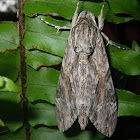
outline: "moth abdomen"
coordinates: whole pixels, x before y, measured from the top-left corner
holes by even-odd
[[[80,125],[81,130],[84,130],[87,125],[88,121],[88,118],[86,117],[79,116],[78,119],[78,121]]]
[[[78,111],[78,121],[80,125],[82,131],[83,130],[84,130],[88,123],[89,117],[89,107],[85,104],[81,104],[80,106],[79,104]]]

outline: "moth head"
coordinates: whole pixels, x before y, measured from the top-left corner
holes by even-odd
[[[94,26],[93,25],[88,19],[81,19],[78,24],[73,27],[71,31],[71,39],[73,48],[75,52],[76,53],[80,54],[91,55],[94,51],[95,46],[96,48],[97,34],[97,28]]]
[[[84,47],[76,46],[75,45],[74,50],[76,53],[82,53],[86,55],[89,55],[93,53],[94,49],[93,47],[89,46],[85,48]]]

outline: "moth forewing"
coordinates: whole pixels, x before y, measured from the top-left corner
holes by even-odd
[[[105,46],[104,45],[103,40],[100,33],[98,31],[98,42],[97,46],[94,51],[97,52],[92,55],[92,60],[96,59],[97,63],[96,61],[97,74],[97,78],[98,82],[96,86],[95,97],[91,96],[93,97],[93,100],[92,101],[96,103],[93,103],[97,105],[93,106],[92,106],[90,118],[91,121],[97,129],[98,130],[105,135],[110,137],[113,133],[116,127],[117,119],[117,105],[115,92],[111,75],[109,67],[109,65],[107,57],[105,50]]]

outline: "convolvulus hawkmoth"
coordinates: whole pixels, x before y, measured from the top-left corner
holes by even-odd
[[[77,13],[79,1],[72,21],[72,27],[70,31],[70,34],[68,39],[64,57],[63,59],[62,66],[59,78],[56,95],[56,119],[59,130],[63,132],[70,128],[78,117],[78,121],[82,130],[84,130],[87,124],[89,119],[98,130],[105,135],[110,137],[113,133],[115,129],[117,121],[117,105],[115,92],[110,71],[109,66],[107,55],[105,51],[105,46],[103,40],[102,35],[107,39],[109,43],[111,43],[105,34],[100,31],[103,29],[104,22],[103,19],[103,6],[101,12],[98,18],[98,27],[95,20],[95,16],[90,12],[86,11],[81,12],[79,17]],[[61,27],[56,26],[45,21],[43,21],[52,26],[54,26],[59,30]],[[66,29],[68,27],[62,27],[62,29]]]

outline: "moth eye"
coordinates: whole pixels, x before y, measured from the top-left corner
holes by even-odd
[[[86,53],[91,54],[93,52],[93,48],[91,47],[89,47],[88,50],[88,52]]]
[[[93,48],[91,46],[90,48],[90,53],[94,52],[93,51]]]
[[[74,50],[77,54],[78,51],[78,49],[77,45],[74,49]]]

